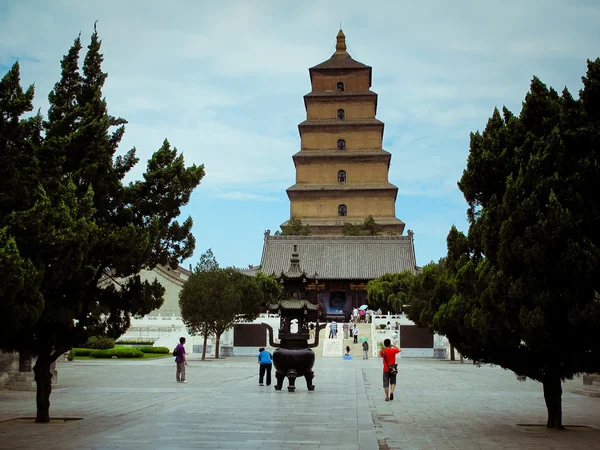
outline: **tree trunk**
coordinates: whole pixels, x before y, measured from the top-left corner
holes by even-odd
[[[556,375],[547,375],[543,381],[543,388],[544,396],[547,408],[548,417],[547,422],[547,428],[564,429],[562,422],[562,386],[560,377]]]
[[[215,341],[215,347],[216,345],[215,352],[215,359],[217,359],[219,358],[220,340],[220,334],[216,334]]]
[[[208,332],[205,332],[203,336],[203,344],[202,357],[202,361],[205,361],[206,353],[207,342],[208,336]]]
[[[450,346],[450,359],[451,361],[455,361],[455,352],[454,347],[451,343]]]
[[[36,399],[37,412],[36,419],[36,423],[48,423],[49,421],[50,396],[52,389],[52,374],[50,369],[51,363],[51,354],[50,350],[45,350],[39,354],[34,368],[36,387],[37,388]]]

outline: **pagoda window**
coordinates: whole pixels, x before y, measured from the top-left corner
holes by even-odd
[[[345,120],[345,111],[343,109],[339,109],[337,112],[337,118],[341,120]]]
[[[344,83],[342,82],[338,82],[337,85],[337,91],[339,92],[343,92],[344,90]]]
[[[341,139],[340,138],[337,142],[337,149],[341,151],[347,150],[346,149],[346,145],[345,140]]]
[[[338,206],[338,216],[342,217],[346,217],[347,215],[347,209],[346,205],[342,205],[344,204]]]
[[[347,182],[346,181],[346,172],[342,170],[341,169],[338,173],[338,182],[343,183]]]

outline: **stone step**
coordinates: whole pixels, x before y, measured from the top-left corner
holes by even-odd
[[[595,386],[596,386],[600,387],[600,380],[594,380],[592,385]]]
[[[600,390],[592,389],[588,389],[592,386],[586,386],[585,388],[579,389],[574,389],[572,392],[576,394],[582,395],[590,397],[596,397],[600,398]]]

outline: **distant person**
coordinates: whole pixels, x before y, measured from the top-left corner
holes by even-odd
[[[177,382],[182,383],[186,383],[185,377],[187,364],[186,353],[184,345],[186,341],[186,337],[180,337],[179,342],[174,351],[175,356],[176,356],[175,360],[177,368],[176,369],[176,378]]]
[[[333,338],[337,338],[337,322],[334,320],[332,320],[331,325],[331,337]]]
[[[272,358],[271,353],[267,351],[264,347],[259,348],[258,363],[260,364],[259,373],[259,386],[264,386],[263,381],[266,372],[266,385],[269,386],[271,385]]]
[[[314,340],[315,336],[315,324],[311,322],[309,326],[309,338],[313,340]]]
[[[353,358],[350,354],[350,347],[348,346],[346,346],[346,352],[343,357],[343,359],[348,360],[354,359]]]
[[[353,320],[356,324],[357,319],[358,321],[359,312],[357,308],[354,308],[353,311]]]
[[[353,342],[354,344],[358,343],[358,330],[357,325],[355,322],[353,329]]]
[[[391,326],[390,321],[388,321],[386,327],[387,330],[391,330]]]
[[[348,323],[346,322],[345,321],[342,327],[343,329],[343,333],[344,339],[348,339],[349,327]]]
[[[368,354],[369,346],[367,341],[365,340],[362,344],[363,355],[363,359],[368,359]]]
[[[396,356],[402,350],[392,345],[390,339],[384,339],[384,349],[380,350],[380,355],[383,359],[383,385],[385,393],[385,401],[389,401],[394,400],[394,393],[396,382],[397,369]]]

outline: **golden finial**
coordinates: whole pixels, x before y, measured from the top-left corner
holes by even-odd
[[[347,54],[346,49],[345,36],[342,30],[340,29],[337,35],[336,40],[337,38],[336,46],[336,50],[335,54]]]

